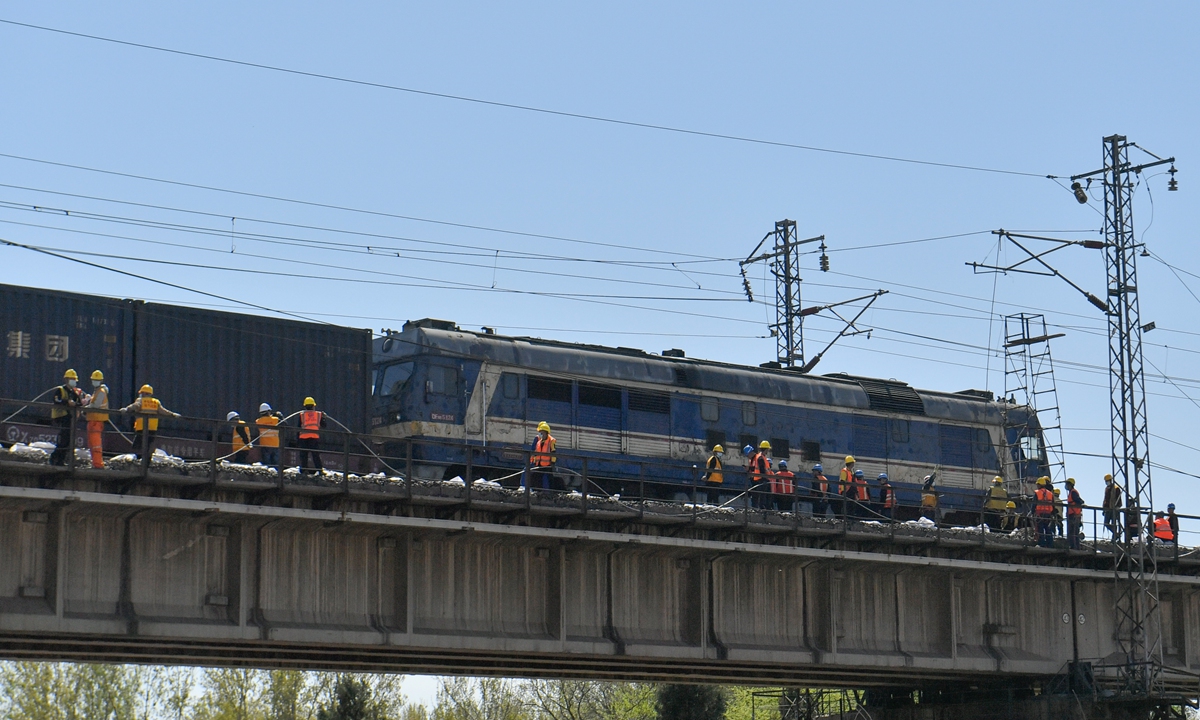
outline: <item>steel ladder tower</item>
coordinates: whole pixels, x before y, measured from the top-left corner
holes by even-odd
[[[1054,481],[1061,482],[1066,479],[1061,426],[1061,415],[1056,386],[1050,340],[1063,337],[1063,333],[1049,334],[1044,315],[1021,312],[1004,317],[1006,367],[1004,397],[1022,399],[1034,412],[1044,443],[1038,452],[1043,453]],[[1024,479],[1018,471],[1010,474],[1022,490]],[[1023,444],[1021,458],[1014,461],[1018,469],[1027,459]],[[1025,436],[1032,427],[1028,420],[1023,428]]]
[[[796,221],[787,219],[775,222],[774,241],[775,257],[770,269],[776,280],[776,323],[771,326],[776,332],[778,362],[787,367],[804,365],[804,352],[800,301],[801,283],[799,274],[800,258]]]
[[[1136,267],[1137,249],[1132,220],[1133,183],[1130,175],[1143,169],[1130,167],[1128,152],[1130,145],[1125,136],[1115,135],[1104,138],[1103,182],[1105,206],[1104,233],[1106,249],[1112,454],[1113,480],[1124,489],[1127,513],[1135,516],[1139,528],[1153,505],[1149,457],[1143,353]],[[1117,637],[1126,656],[1126,665],[1119,670],[1123,692],[1135,695],[1157,695],[1162,693],[1161,667],[1163,662],[1156,562],[1143,537],[1126,533],[1117,546],[1115,568],[1117,583]]]

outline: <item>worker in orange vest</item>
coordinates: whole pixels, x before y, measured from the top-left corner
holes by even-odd
[[[771,449],[770,441],[764,440],[759,443],[759,449],[750,455],[747,468],[747,484],[751,503],[754,507],[767,508],[770,504],[770,488],[769,483],[772,475],[771,462],[768,454]]]
[[[307,473],[307,458],[311,456],[315,470],[315,474],[323,474],[323,465],[318,450],[319,446],[320,430],[326,427],[326,420],[323,412],[317,410],[314,398],[306,397],[303,404],[305,409],[300,413],[300,431],[298,435],[298,446],[300,450],[300,473]]]
[[[554,467],[556,463],[556,440],[551,434],[551,428],[547,422],[541,420],[537,427],[537,436],[533,442],[529,465],[530,487],[548,490],[554,489]]]
[[[837,514],[844,517],[848,516],[848,506],[846,498],[853,483],[853,478],[856,461],[853,456],[847,455],[844,461],[844,466],[839,472],[839,481],[837,489],[839,499],[835,501],[837,504]]]
[[[788,468],[786,460],[781,459],[778,464],[778,469],[773,473],[770,483],[775,497],[776,509],[785,512],[793,511],[793,497],[795,489],[794,479],[795,475]]]
[[[1085,503],[1080,494],[1075,487],[1075,482],[1073,478],[1068,478],[1066,482],[1067,493],[1066,506],[1066,512],[1068,548],[1076,550],[1080,549],[1080,537],[1082,526],[1082,511]]]
[[[865,474],[862,470],[854,470],[850,483],[844,492],[847,498],[848,516],[862,517],[867,515],[869,497],[869,490],[866,483]]]
[[[280,437],[278,427],[282,419],[282,415],[272,410],[271,406],[265,402],[260,404],[258,416],[255,421],[258,431],[256,443],[260,449],[260,460],[264,465],[275,466],[279,464],[279,457]]]
[[[880,473],[877,479],[879,484],[879,510],[881,515],[890,521],[894,520],[894,515],[896,503],[896,498],[894,489],[890,484],[889,476],[885,473]]]
[[[1155,516],[1152,533],[1154,538],[1165,543],[1171,543],[1175,542],[1175,534],[1171,529],[1169,520],[1164,512],[1158,511]]]
[[[1043,476],[1037,480],[1037,488],[1035,492],[1035,519],[1037,524],[1038,540],[1038,545],[1042,547],[1053,547],[1053,539],[1052,530],[1054,506],[1054,497],[1052,491],[1048,488],[1049,478]]]
[[[823,471],[823,466],[818,463],[813,465],[811,472],[813,477],[811,488],[813,499],[813,513],[815,517],[826,518],[829,505],[828,498],[829,486],[829,482]]]
[[[180,415],[164,407],[159,400],[154,397],[154,390],[149,384],[143,384],[139,390],[138,399],[126,407],[122,408],[122,412],[135,412],[134,430],[137,434],[134,445],[135,454],[141,454],[141,464],[144,470],[149,468],[154,452],[153,446],[158,428],[160,416],[180,417]]]
[[[86,414],[87,422],[87,435],[91,458],[92,468],[103,468],[103,424],[109,420],[109,388],[104,383],[103,373],[97,369],[91,375],[91,380],[93,387],[92,394],[85,398],[85,404],[89,410]]]

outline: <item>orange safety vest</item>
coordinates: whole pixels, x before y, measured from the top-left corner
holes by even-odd
[[[706,471],[705,482],[716,484],[723,484],[723,464],[720,457],[714,454],[708,460],[706,466]]]
[[[150,397],[140,397],[138,403],[139,406],[137,412],[150,415],[149,420],[149,431],[157,431],[159,422],[157,414],[161,404],[156,398]],[[134,428],[135,431],[142,431],[146,418],[139,414],[135,419]]]
[[[1170,527],[1170,522],[1168,518],[1164,517],[1154,519],[1154,527],[1153,536],[1158,539],[1170,542],[1174,542],[1175,538],[1174,533]]]
[[[279,441],[279,432],[276,426],[278,426],[280,419],[274,415],[264,415],[257,418],[255,422],[258,427],[258,443],[260,447],[267,448],[278,448],[280,444]]]
[[[248,427],[244,420],[239,418],[233,428],[232,439],[232,449],[235,453],[244,449],[247,445],[246,440],[241,436],[240,431],[245,430],[248,436]]]
[[[1072,489],[1068,495],[1067,506],[1067,515],[1077,517],[1082,515],[1082,512],[1084,503],[1081,496],[1076,490]]]
[[[814,474],[814,484],[817,491],[823,495],[828,492],[828,482],[826,477],[823,473]]]
[[[882,485],[880,491],[882,504],[885,509],[892,509],[895,505],[895,494],[893,488],[889,485]]]
[[[788,470],[774,472],[771,484],[772,486],[772,491],[778,494],[792,494],[794,491],[793,479],[795,474]]]
[[[854,481],[858,501],[863,502],[869,501],[869,490],[865,478],[858,478],[856,477]]]
[[[549,467],[553,465],[556,459],[553,454],[556,449],[556,439],[551,435],[548,434],[544,440],[539,436],[535,442],[534,452],[531,458],[531,466],[536,467]]]
[[[299,439],[315,439],[319,438],[319,431],[323,413],[315,410],[306,410],[301,413],[301,426],[302,430],[299,434]]]
[[[839,477],[838,495],[844,495],[853,482],[853,472],[844,466],[840,471]]]
[[[1048,516],[1053,515],[1053,494],[1050,490],[1044,488],[1038,488],[1035,492],[1036,501],[1035,510],[1035,515]]]
[[[750,475],[748,479],[751,485],[760,483],[769,479],[771,475],[769,459],[760,450],[751,455],[749,460],[748,471]]]

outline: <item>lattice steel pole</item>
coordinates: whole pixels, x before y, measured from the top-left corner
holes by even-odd
[[[775,258],[770,269],[776,280],[776,307],[777,315],[775,324],[778,362],[787,367],[804,364],[804,356],[801,312],[801,281],[799,273],[800,257],[796,221],[786,219],[775,223]]]
[[[1149,457],[1142,338],[1136,264],[1138,248],[1132,221],[1133,184],[1128,156],[1129,144],[1125,136],[1113,135],[1105,138],[1105,167],[1103,171],[1108,309],[1112,459],[1114,481],[1124,489],[1127,506],[1127,525],[1135,514],[1139,529],[1153,504]],[[1127,660],[1122,680],[1126,691],[1135,694],[1160,694],[1162,653],[1156,565],[1144,531],[1139,538],[1127,532],[1117,554],[1117,633]]]

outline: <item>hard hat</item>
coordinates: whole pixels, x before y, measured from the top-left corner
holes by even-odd
[[[1170,503],[1169,505],[1168,503],[1167,509],[1170,511],[1174,511],[1176,507],[1174,503]]]
[[[67,369],[64,373],[64,379],[71,379],[78,380],[78,375],[74,369]]]
[[[864,476],[864,472],[861,470],[856,470],[854,473],[854,477],[859,478],[865,477]]]
[[[315,407],[316,403],[314,399],[310,396],[305,398],[303,403],[304,407]]]
[[[786,469],[787,468],[787,464],[786,460],[780,460],[778,464],[778,467],[782,469]]]
[[[227,415],[227,421],[231,421],[234,419],[239,417],[239,414],[235,411],[230,411]]]
[[[856,462],[854,457],[849,455],[847,455],[844,460],[845,464],[852,464]]]
[[[768,440],[764,440],[759,443],[759,449],[768,450],[772,448]]]
[[[1107,483],[1113,481],[1113,476],[1110,474],[1105,474],[1104,479]]]
[[[993,479],[993,483],[998,485],[1003,484],[1003,478],[1000,476],[995,476]]]
[[[540,421],[537,428],[538,433],[543,431],[549,433],[550,431],[550,427],[548,423],[544,421]]]
[[[1015,509],[1017,504],[1013,501],[1008,501],[1006,504],[1006,509]]]
[[[147,384],[142,385],[138,391],[140,395],[141,394],[153,395],[154,391],[152,387]]]
[[[1036,484],[1039,486],[1045,486],[1047,483],[1047,478],[1043,477],[1039,477],[1041,478],[1038,478]]]
[[[1053,488],[1053,493],[1056,497],[1061,495],[1061,489],[1057,488]]]
[[[889,479],[886,473],[880,473],[877,478],[877,480],[885,482]]]
[[[91,380],[100,381],[104,380],[104,374],[99,370],[95,370],[91,375]]]
[[[818,463],[813,465],[812,470],[814,472],[823,472],[823,468],[821,464]]]
[[[717,453],[723,453],[724,449],[722,445],[721,444],[717,444],[712,447],[712,452]]]
[[[1065,484],[1073,487],[1076,483],[1074,478],[1068,478],[1065,482]]]
[[[265,403],[260,404],[259,409],[259,413],[265,413],[273,411],[271,407],[268,403],[263,402]]]
[[[753,453],[754,448],[750,445],[746,445],[743,449],[743,454],[748,456]]]

